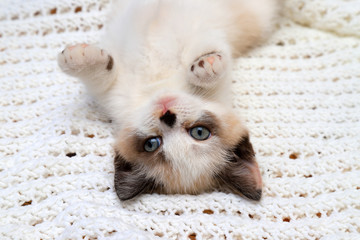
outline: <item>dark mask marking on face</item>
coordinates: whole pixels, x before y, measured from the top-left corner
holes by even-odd
[[[229,152],[229,161],[227,165],[223,171],[223,173],[220,177],[223,181],[231,190],[235,192],[239,192],[248,198],[256,201],[260,200],[262,194],[261,185],[261,176],[255,158],[255,153],[252,146],[248,136],[244,136],[246,137],[241,138],[237,145]]]
[[[185,122],[184,125],[185,128],[188,129],[199,126],[201,126],[205,127],[209,129],[212,135],[217,135],[218,133],[219,127],[219,123],[217,118],[215,115],[208,111],[204,111],[204,113],[200,116],[199,120],[198,118],[195,122]]]
[[[234,150],[233,150],[236,156],[241,160],[250,162],[254,161],[255,155],[255,153],[252,145],[250,142],[249,136],[245,136],[236,146]]]
[[[154,180],[146,178],[146,176],[144,172],[136,166],[131,164],[125,160],[125,158],[119,154],[116,154],[114,161],[115,167],[115,174],[114,179],[115,189],[116,193],[121,200],[128,200],[133,198],[154,188]]]

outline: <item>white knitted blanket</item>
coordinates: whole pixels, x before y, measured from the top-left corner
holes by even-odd
[[[2,0],[0,4],[0,239],[261,239],[360,239],[360,2],[353,0],[284,0],[284,13],[278,26],[278,30],[266,44],[238,60],[234,66],[234,106],[242,115],[250,131],[264,183],[263,199],[257,204],[235,195],[219,192],[196,195],[144,195],[132,201],[120,202],[113,189],[113,155],[114,129],[77,80],[61,73],[56,62],[56,55],[68,44],[86,42],[93,43],[97,42],[109,8],[109,0],[31,0]]]

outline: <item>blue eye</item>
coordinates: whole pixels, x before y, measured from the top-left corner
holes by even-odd
[[[204,127],[199,126],[197,127],[191,128],[189,132],[192,137],[197,140],[204,141],[202,140],[206,140],[211,136],[211,132],[208,129]]]
[[[161,144],[161,140],[160,137],[152,137],[154,138],[150,138],[147,140],[146,141],[144,145],[144,150],[148,152],[153,152],[157,149],[158,149]]]

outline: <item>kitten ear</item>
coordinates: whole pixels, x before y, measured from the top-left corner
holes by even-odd
[[[114,180],[116,193],[120,200],[128,200],[133,198],[142,193],[148,191],[153,188],[154,184],[155,184],[153,180],[147,179],[145,174],[138,168],[131,164],[126,161],[124,157],[117,153],[114,160],[115,168],[115,175]]]
[[[255,154],[252,145],[249,140],[249,136],[244,136],[238,143],[231,151],[229,154],[230,157],[229,162],[221,176],[221,178],[224,182],[232,191],[239,192],[248,198],[256,201],[260,200],[262,192],[262,184],[261,175],[259,170],[258,165],[255,159]]]

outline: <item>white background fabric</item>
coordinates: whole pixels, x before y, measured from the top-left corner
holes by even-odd
[[[120,202],[115,194],[113,185],[114,129],[97,105],[88,97],[83,86],[76,80],[60,72],[56,62],[57,53],[70,43],[97,43],[109,8],[109,1],[69,0],[56,1],[48,0],[5,0],[0,3],[0,239],[151,239],[155,238],[172,239],[360,239],[360,16],[360,1],[333,0],[309,1],[284,0],[284,13],[278,25],[278,31],[261,47],[238,59],[234,67],[234,108],[241,113],[249,129],[264,181],[263,199],[257,204],[235,195],[221,192],[205,193],[197,196],[181,195],[144,195],[132,201]]]

